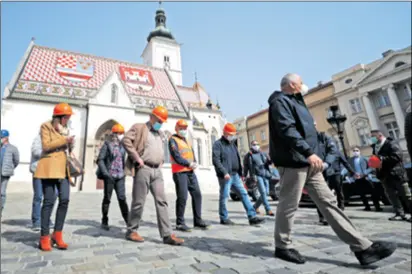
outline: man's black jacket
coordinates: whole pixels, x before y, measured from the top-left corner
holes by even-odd
[[[341,173],[341,164],[347,169],[350,174],[354,174],[355,172],[349,164],[342,154],[338,149],[336,144],[332,137],[328,136],[323,132],[318,132],[319,148],[319,156],[323,161],[329,165],[327,169],[324,172],[324,176],[327,177],[339,174]]]
[[[377,156],[381,159],[382,163],[382,168],[378,169],[376,174],[378,179],[382,180],[383,179],[390,179],[402,181],[406,181],[406,172],[404,166],[403,167],[402,153],[398,145],[394,142],[392,138],[387,137],[384,143],[378,152],[376,149],[376,145],[372,145],[373,150],[372,154]]]
[[[238,152],[237,146],[237,142],[230,142],[223,136],[213,144],[212,157],[212,161],[215,168],[216,174],[218,178],[224,178],[225,175],[228,174],[230,175],[232,168],[232,161],[231,163],[232,155],[231,156],[232,151],[231,146],[235,146],[237,154],[236,156],[239,162],[239,176],[242,176],[242,168],[240,156]]]
[[[319,153],[318,138],[316,129],[314,125],[314,121],[300,93],[291,95],[286,94],[282,92],[276,91],[269,97],[268,103],[270,105],[268,114],[269,118],[270,152],[270,156],[275,166],[279,167],[300,168],[309,166],[307,159],[310,155]]]
[[[406,115],[405,120],[405,140],[406,138],[408,152],[411,159],[412,161],[412,128],[411,130],[412,124],[412,112],[408,112]]]

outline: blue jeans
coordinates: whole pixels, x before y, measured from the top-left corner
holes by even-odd
[[[228,220],[228,213],[226,204],[230,194],[230,190],[232,185],[238,193],[241,198],[242,203],[247,213],[248,218],[250,219],[256,216],[256,213],[250,200],[247,192],[243,185],[239,175],[235,174],[236,175],[231,175],[231,179],[227,181],[223,178],[219,178],[220,189],[219,202],[219,211],[220,221],[224,221]]]
[[[32,217],[31,215],[32,223],[33,227],[40,227],[41,209],[41,205],[43,196],[42,183],[41,179],[35,178],[33,177],[32,181],[33,187],[33,192],[32,213]],[[57,188],[56,187],[56,197],[58,194]],[[51,220],[50,223],[52,223]]]
[[[264,205],[266,212],[268,212],[271,210],[267,197],[267,193],[269,185],[269,180],[260,176],[256,176],[257,178],[257,184],[260,195],[254,206],[257,210],[263,202],[263,206]]]

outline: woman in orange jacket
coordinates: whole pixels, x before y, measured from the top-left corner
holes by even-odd
[[[41,158],[39,162],[34,176],[42,180],[43,197],[43,203],[41,215],[41,234],[39,248],[44,251],[51,251],[53,243],[58,249],[67,249],[68,245],[63,240],[62,232],[67,212],[70,193],[70,176],[68,170],[68,165],[67,160],[68,150],[72,148],[74,143],[74,136],[68,136],[67,124],[73,112],[71,107],[66,103],[60,103],[55,106],[53,114],[52,120],[41,125],[40,132],[43,150]],[[54,233],[50,239],[49,224],[55,198],[56,188],[58,189],[59,197],[59,201],[56,213],[56,219],[54,229]]]

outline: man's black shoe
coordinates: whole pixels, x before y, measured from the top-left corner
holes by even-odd
[[[382,212],[383,210],[383,208],[379,207],[374,210],[377,212]]]
[[[319,224],[324,226],[328,226],[328,222],[324,219],[320,219],[319,222]]]
[[[194,225],[195,228],[198,228],[204,230],[210,229],[208,228],[211,226],[206,223],[202,221],[203,222],[200,222]]]
[[[293,249],[284,249],[276,248],[275,251],[275,257],[276,257],[282,260],[298,264],[303,264],[307,261],[305,259],[297,250]]]
[[[101,229],[108,231],[110,230],[110,228],[108,224],[109,223],[102,223],[101,225]]]
[[[368,265],[376,262],[386,258],[393,254],[397,247],[398,246],[394,243],[385,242],[381,241],[377,241],[372,244],[372,246],[367,249],[363,251],[355,252],[355,255],[361,265]]]
[[[190,232],[193,230],[185,224],[180,224],[182,225],[177,225],[176,228],[178,231],[186,232]]]
[[[252,225],[257,225],[263,223],[264,223],[265,219],[258,217],[254,217],[250,219],[249,220],[249,224]]]
[[[397,214],[394,216],[389,218],[388,220],[391,221],[406,221],[407,219],[407,217],[403,214]]]
[[[370,207],[366,207],[365,206],[364,211],[371,211],[371,208]]]
[[[222,220],[221,219],[220,224],[225,225],[234,225],[236,224],[229,219],[226,220]]]

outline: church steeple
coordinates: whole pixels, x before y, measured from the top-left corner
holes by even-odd
[[[159,3],[159,7],[156,11],[155,22],[155,28],[154,30],[150,32],[149,36],[147,37],[147,41],[150,42],[150,40],[154,37],[160,37],[167,38],[173,40],[175,40],[171,32],[166,26],[166,15],[164,10],[161,6],[161,0]]]

